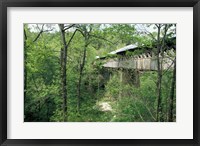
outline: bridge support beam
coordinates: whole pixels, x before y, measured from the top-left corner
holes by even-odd
[[[138,70],[128,69],[122,69],[122,68],[118,70],[118,75],[120,82],[120,86],[119,84],[120,88],[119,95],[119,99],[124,96],[128,96],[130,94],[126,93],[126,91],[123,91],[123,86],[127,84],[132,85],[130,86],[135,86],[137,89],[140,85],[140,74]]]
[[[120,76],[120,81],[121,81],[125,84],[135,85],[133,86],[138,87],[140,86],[140,72],[138,70],[132,69],[122,69],[121,72],[122,72]]]

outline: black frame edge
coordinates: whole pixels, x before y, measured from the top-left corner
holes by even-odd
[[[2,143],[6,141],[7,139],[7,13],[4,12],[7,11],[7,7],[5,6],[3,2],[1,2],[1,21],[2,21],[0,29],[1,29],[1,45],[0,60],[1,58],[0,65],[1,63],[0,70],[1,70],[0,75],[1,75],[0,79],[1,83],[0,84],[1,98],[0,103],[1,109],[0,114],[1,112],[1,132],[2,134],[0,138]]]
[[[193,123],[194,123],[193,127],[194,133],[193,131],[194,140],[196,144],[199,144],[200,140],[200,134],[199,136],[200,128],[199,124],[200,120],[200,115],[199,117],[200,111],[200,106],[199,108],[200,102],[199,97],[200,93],[199,88],[200,80],[199,76],[200,70],[199,64],[200,65],[200,45],[199,39],[200,37],[200,2],[199,2],[195,4],[193,8],[193,27],[194,25],[193,32],[193,98],[193,121],[194,119]]]
[[[0,101],[0,108],[1,106],[0,111],[0,144],[3,143],[4,139],[3,141],[3,133],[2,126],[3,128],[2,122],[3,118],[3,114],[2,110],[3,112],[2,103],[2,96],[3,98],[2,93],[2,23],[0,23],[0,98],[1,96]],[[0,2],[0,20],[2,20],[2,12],[3,14],[2,7],[2,2]]]
[[[58,1],[58,3],[53,0],[54,2],[48,3],[44,0],[39,3],[35,2],[39,0],[32,0],[28,2],[24,0],[20,0],[17,2],[13,0],[8,0],[3,2],[1,0],[0,7],[0,66],[0,144],[2,145],[29,145],[27,144],[42,146],[42,145],[51,144],[52,146],[57,145],[80,145],[82,146],[90,144],[95,145],[103,145],[101,144],[108,145],[125,145],[131,144],[138,145],[146,145],[150,146],[157,145],[163,145],[168,146],[166,145],[174,146],[172,145],[182,144],[182,146],[196,145],[200,145],[199,140],[200,142],[200,136],[199,134],[200,128],[199,124],[200,120],[200,109],[198,105],[200,105],[199,95],[199,91],[198,87],[199,87],[200,80],[198,76],[200,72],[200,58],[197,56],[200,56],[200,48],[199,44],[200,32],[200,4],[199,0],[191,0],[190,2],[186,0],[182,3],[178,2],[170,3],[165,1],[164,3],[160,2],[156,4],[150,2],[151,0],[147,3],[142,2],[138,2],[138,4],[130,2],[131,6],[143,6],[145,5],[149,7],[154,6],[159,7],[178,6],[185,7],[189,7],[193,6],[194,10],[193,11],[193,27],[194,25],[193,32],[194,37],[193,42],[194,49],[193,47],[193,80],[194,90],[193,88],[194,97],[197,96],[193,102],[194,108],[193,106],[194,111],[193,116],[194,114],[194,140],[155,140],[145,140],[144,139],[142,143],[141,140],[126,140],[115,140],[115,142],[112,140],[78,140],[78,142],[75,140],[43,140],[45,139],[37,140],[14,140],[16,139],[8,140],[7,137],[7,7],[11,6],[14,7],[42,7],[44,6],[49,7],[53,7],[57,6],[59,7],[63,7],[64,0]],[[101,2],[92,2],[88,3],[90,7],[107,6],[117,6],[115,7],[127,5],[127,3],[123,5],[120,3],[115,4],[111,3],[107,3],[101,4]],[[72,7],[77,6],[77,2],[71,2],[68,6]],[[79,7],[83,7],[87,4],[81,2]]]
[[[200,0],[122,0],[124,1],[120,0],[87,0],[2,0],[5,5],[15,7],[59,7],[77,7],[77,3],[78,5],[78,7],[85,7],[87,4],[87,7],[192,7]]]

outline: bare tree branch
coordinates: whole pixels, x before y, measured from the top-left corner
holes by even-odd
[[[48,30],[44,30],[44,24],[43,24],[41,29],[37,36],[36,37],[33,41],[34,42],[36,42],[40,36],[43,32],[48,32],[53,30],[53,28]]]
[[[73,27],[74,25],[75,27],[75,24],[71,24],[73,25],[65,26],[63,30],[65,31]]]
[[[95,38],[104,40],[112,44],[113,46],[114,44],[114,43],[102,37],[91,34],[90,35],[90,36]]]
[[[175,62],[176,61],[176,57],[168,67],[167,70],[164,71],[162,75],[164,75],[172,66]]]
[[[24,30],[24,36],[25,40],[27,40],[27,36],[25,28]]]
[[[72,35],[70,39],[67,44],[69,46],[73,38],[78,30],[76,29]]]
[[[34,42],[36,42],[40,36],[43,32],[44,31],[40,31],[36,37],[33,41]]]
[[[76,30],[80,32],[81,33],[84,38],[85,36],[85,35],[81,29],[77,28]]]
[[[142,31],[145,31],[147,33],[147,35],[149,35],[154,41],[157,41],[151,32],[148,31],[147,29],[143,26],[143,28],[142,29],[137,25],[139,29]],[[144,29],[142,30],[142,29]]]

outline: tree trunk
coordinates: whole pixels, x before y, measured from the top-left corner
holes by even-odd
[[[119,78],[120,82],[119,89],[119,99],[123,98],[122,97],[122,93],[123,81],[123,69],[121,67],[119,70]]]
[[[26,102],[26,98],[27,88],[27,71],[26,67],[27,57],[27,44],[26,46],[27,37],[25,29],[24,30],[24,102]]]
[[[162,28],[161,24],[158,24],[158,28],[157,45],[157,53],[156,51],[157,59],[157,69],[158,69],[157,71],[158,75],[157,84],[157,97],[158,95],[157,102],[157,113],[156,120],[159,121],[164,121],[162,110],[163,110],[162,107],[162,99],[161,95],[162,91],[161,92],[162,88],[162,80],[163,64],[163,59],[164,53],[163,49],[165,44],[165,38],[167,33],[168,27],[168,26],[166,23],[164,26],[164,34],[162,40],[160,39],[161,31],[161,26]]]
[[[63,57],[61,59],[61,78],[62,90],[63,106],[63,121],[67,121],[67,76],[66,72],[67,62],[67,49],[68,47],[66,41],[65,35],[64,24],[59,24],[59,26],[61,33],[61,37],[63,44],[63,49],[61,49],[61,55],[59,56]]]
[[[92,84],[91,75],[92,77],[91,72],[88,79],[88,90],[90,94],[93,94]]]
[[[98,87],[97,92],[98,94],[97,93],[99,99],[100,91],[100,73],[98,76]]]
[[[169,110],[168,115],[169,113],[168,117],[168,121],[170,122],[173,122],[173,106],[174,94],[175,90],[176,78],[176,60],[174,61],[174,65],[173,76],[171,86],[170,97],[169,106]]]
[[[86,53],[87,49],[86,51],[87,47],[87,39],[85,35],[85,42],[83,54],[82,63],[80,61],[80,69],[79,76],[78,85],[78,89],[77,104],[77,111],[79,112],[80,111],[81,101],[81,88],[82,80],[83,70],[85,65]]]
[[[38,121],[40,121],[41,117],[40,119],[41,106],[40,99],[38,102]]]
[[[47,114],[46,112],[47,116],[47,120],[49,123],[50,119],[49,108],[49,103],[50,101],[49,96],[46,101],[47,103],[46,102],[47,106]]]
[[[81,98],[81,82],[82,82],[82,72],[80,68],[79,79],[78,81],[77,111],[79,112],[80,111],[80,103],[81,101],[80,101],[81,99],[80,99]],[[81,67],[80,67],[81,68]]]
[[[137,70],[134,70],[134,83],[135,87],[138,87],[136,88],[140,87],[140,75],[139,70],[135,69]]]
[[[157,43],[157,53],[156,51],[157,59],[157,75],[158,73],[157,82],[157,110],[156,121],[161,121],[162,110],[161,99],[161,88],[162,76],[162,72],[161,67],[159,54],[162,52],[160,52],[161,50],[160,35],[160,32],[161,26],[159,23],[158,28]]]

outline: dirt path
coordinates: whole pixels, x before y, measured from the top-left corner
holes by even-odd
[[[110,111],[112,111],[112,108],[109,102],[101,102],[100,104],[99,102],[100,110],[105,112]]]

